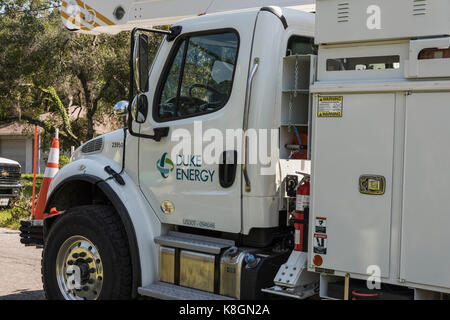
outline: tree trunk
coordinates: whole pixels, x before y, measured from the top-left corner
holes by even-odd
[[[95,132],[94,127],[94,117],[96,110],[96,102],[94,105],[92,98],[92,93],[90,89],[89,88],[88,81],[87,77],[83,71],[81,71],[78,75],[78,77],[81,83],[83,90],[84,97],[86,110],[87,110],[87,122],[88,124],[86,138],[87,140],[91,140],[94,136]]]

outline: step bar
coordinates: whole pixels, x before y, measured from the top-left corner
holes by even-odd
[[[165,300],[236,300],[232,298],[198,290],[184,287],[162,282],[157,282],[147,287],[142,287],[138,288],[138,293],[142,295],[158,299]]]
[[[188,250],[217,255],[220,254],[223,249],[226,249],[235,245],[235,242],[231,240],[221,239],[209,237],[171,231],[167,234],[155,238],[155,243],[163,246]]]

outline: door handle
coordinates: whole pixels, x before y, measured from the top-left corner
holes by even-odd
[[[237,167],[237,151],[224,151],[219,166],[219,179],[220,185],[224,188],[230,188],[234,183],[236,175]]]

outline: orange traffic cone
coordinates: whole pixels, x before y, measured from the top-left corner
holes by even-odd
[[[36,208],[34,219],[37,220],[44,220],[44,211],[46,203],[48,189],[52,180],[58,171],[59,169],[59,146],[58,129],[56,132],[56,136],[53,140],[52,145],[50,149],[48,160],[44,174],[43,182],[41,186],[37,203]]]

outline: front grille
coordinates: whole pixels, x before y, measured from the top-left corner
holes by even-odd
[[[9,188],[0,188],[0,197],[5,196],[13,196],[13,189]]]
[[[19,184],[20,180],[20,167],[16,166],[10,166],[0,165],[0,185],[14,185]]]

